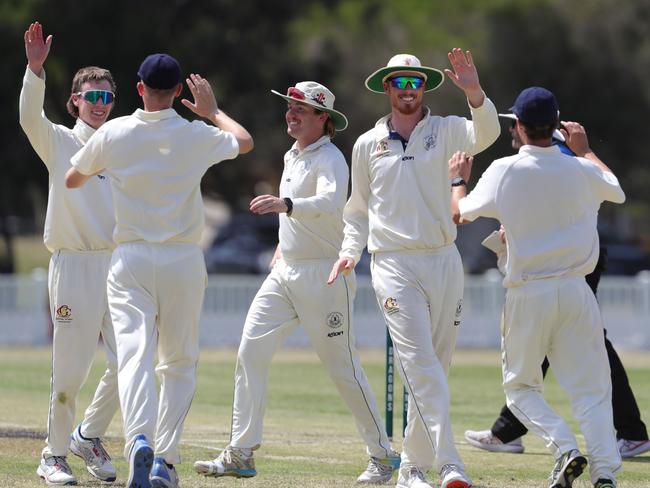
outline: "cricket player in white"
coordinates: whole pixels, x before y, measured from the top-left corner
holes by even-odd
[[[30,25],[24,36],[28,64],[20,97],[20,123],[34,149],[47,167],[49,174],[49,192],[44,234],[45,245],[51,253],[48,284],[53,330],[51,391],[46,443],[37,472],[48,484],[65,485],[77,482],[66,460],[68,449],[84,459],[90,474],[103,481],[116,480],[116,471],[100,440],[105,433],[119,405],[117,385],[117,362],[114,336],[106,299],[106,279],[113,247],[112,232],[115,224],[110,187],[104,176],[97,175],[83,191],[73,194],[65,189],[64,176],[70,165],[70,159],[107,119],[113,106],[115,86],[109,71],[94,67],[81,68],[75,76],[67,110],[77,119],[73,129],[53,123],[44,114],[45,76],[43,65],[49,54],[53,36],[44,37],[42,25],[37,22]],[[100,332],[106,347],[108,366],[80,425],[73,430],[77,395],[87,377],[97,346]]]
[[[594,269],[599,255],[599,241],[596,226],[599,206],[604,201],[622,203],[626,197],[612,171],[590,150],[584,128],[575,122],[563,122],[563,134],[569,146],[580,158],[562,154],[557,146],[552,145],[551,135],[558,124],[558,104],[553,94],[542,87],[531,87],[521,92],[512,110],[517,117],[516,128],[523,144],[516,155],[495,160],[484,173],[471,193],[465,197],[465,188],[455,189],[453,206],[456,219],[471,221],[480,216],[498,219],[504,227],[507,244],[504,285],[507,289],[502,332],[503,378],[508,407],[526,427],[544,439],[557,460],[551,475],[551,488],[570,487],[588,463],[578,450],[577,441],[567,424],[543,399],[543,376],[539,366],[546,355],[558,381],[568,394],[586,442],[592,483],[598,488],[613,488],[616,484],[614,474],[621,465],[613,423],[610,372],[606,354],[601,315],[594,295],[584,277]],[[469,179],[472,164],[465,155],[455,155],[450,168],[456,167],[458,176]]]
[[[144,109],[106,123],[72,160],[73,167],[65,178],[69,188],[81,185],[101,170],[109,176],[114,196],[116,216],[115,248],[108,279],[108,300],[117,339],[119,390],[125,430],[125,454],[130,461],[129,488],[178,486],[178,478],[173,465],[180,462],[179,444],[184,420],[195,392],[195,374],[199,351],[198,326],[207,278],[203,254],[198,244],[203,227],[203,206],[200,190],[200,179],[211,165],[250,151],[253,146],[252,138],[243,127],[219,110],[209,83],[199,75],[191,75],[186,82],[196,102],[182,99],[184,105],[217,127],[198,121],[190,122],[179,116],[171,106],[182,90],[180,65],[165,53],[146,57],[139,70],[138,92],[144,103]],[[155,373],[160,377],[161,389],[158,402]],[[156,352],[159,364],[153,368]],[[155,454],[150,444],[151,440],[155,445]]]
[[[239,350],[235,378],[235,392],[230,445],[214,461],[196,461],[196,472],[209,476],[251,477],[256,475],[252,451],[258,448],[262,442],[263,420],[270,364],[274,354],[289,334],[300,324],[304,326],[316,351],[354,417],[360,434],[366,443],[370,460],[367,469],[357,478],[360,483],[385,483],[399,465],[399,454],[392,450],[376,402],[356,350],[351,319],[356,286],[355,275],[351,274],[331,287],[325,284],[343,238],[342,215],[348,188],[349,170],[343,155],[330,140],[337,130],[345,130],[347,118],[333,107],[335,98],[331,91],[319,83],[306,81],[289,88],[286,95],[271,91],[289,102],[286,113],[287,133],[297,141],[285,155],[280,191],[281,198],[271,195],[261,195],[252,200],[250,209],[255,214],[279,213],[279,242],[270,273],[255,297],[248,313]]]
[[[443,82],[444,74],[438,70],[422,66],[416,57],[408,54],[397,55],[365,81],[371,91],[388,94],[392,111],[356,141],[352,158],[352,192],[344,210],[345,236],[339,255],[329,279],[332,284],[339,274],[354,268],[366,243],[373,258],[371,270],[374,288],[395,347],[398,369],[409,394],[408,419],[397,486],[401,488],[430,488],[423,473],[434,467],[440,475],[443,488],[460,488],[472,486],[454,444],[449,415],[449,394],[447,377],[460,321],[463,290],[463,270],[460,257],[455,245],[456,229],[451,212],[451,185],[465,184],[461,181],[449,181],[447,160],[459,148],[475,155],[497,140],[500,130],[496,109],[483,91],[470,53],[455,48],[448,56],[454,71],[446,70],[447,75],[466,95],[473,119],[434,116],[422,103],[424,92],[437,88]]]

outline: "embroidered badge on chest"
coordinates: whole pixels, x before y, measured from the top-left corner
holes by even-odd
[[[428,151],[435,147],[437,143],[437,139],[435,135],[430,135],[424,139],[424,148],[427,152]]]

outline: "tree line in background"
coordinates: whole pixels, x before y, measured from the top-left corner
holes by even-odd
[[[252,153],[212,168],[203,180],[204,193],[228,202],[235,210],[247,210],[250,199],[264,186],[264,191],[277,191],[284,153],[292,142],[285,132],[283,100],[270,95],[271,88],[282,92],[298,81],[314,79],[328,86],[337,95],[336,108],[347,114],[350,126],[334,140],[348,158],[355,140],[389,110],[387,99],[364,89],[363,80],[399,51],[416,54],[426,66],[448,68],[447,51],[456,46],[472,51],[484,89],[500,111],[507,111],[520,90],[533,84],[547,87],[557,95],[563,119],[580,121],[586,126],[593,149],[618,175],[629,200],[622,206],[604,206],[602,211],[613,232],[622,239],[650,239],[650,169],[646,159],[650,153],[650,134],[645,118],[650,109],[650,36],[650,4],[645,0],[585,0],[579,1],[547,0],[287,0],[268,1],[204,0],[82,2],[71,0],[0,0],[0,37],[5,75],[0,78],[0,130],[3,176],[0,180],[0,267],[11,270],[11,235],[29,228],[40,233],[47,198],[48,174],[18,125],[18,99],[25,65],[23,34],[30,22],[38,19],[54,37],[52,51],[46,64],[47,82],[45,109],[51,120],[71,126],[74,122],[64,110],[73,74],[80,66],[97,65],[111,69],[119,87],[113,116],[126,115],[141,105],[135,89],[138,65],[147,54],[166,51],[178,58],[186,74],[198,72],[212,82],[220,107],[240,121],[254,135],[256,147]],[[436,114],[470,115],[463,94],[449,81],[424,99]],[[476,179],[492,160],[511,153],[510,140],[504,126],[503,134],[493,146],[475,159]],[[192,115],[179,104],[177,110],[185,117]]]

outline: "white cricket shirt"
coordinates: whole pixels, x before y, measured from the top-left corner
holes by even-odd
[[[343,236],[343,225],[342,216],[348,190],[349,170],[344,157],[340,150],[331,142],[329,136],[323,136],[300,152],[295,144],[284,156],[284,169],[280,186],[280,196],[292,198],[293,209],[290,217],[283,213],[279,217],[279,243],[283,258],[288,261],[295,260],[330,258],[337,259]]]
[[[498,219],[505,228],[507,245],[504,286],[515,287],[529,281],[572,275],[584,276],[592,272],[598,260],[599,242],[597,231],[597,216],[600,204],[604,201],[623,203],[625,196],[615,175],[603,171],[590,160],[563,154],[557,146],[543,147],[524,145],[516,155],[496,160],[486,170],[471,193],[458,202],[462,219],[471,221],[481,216]]]
[[[44,231],[44,242],[50,253],[58,250],[91,251],[112,249],[114,245],[112,237],[115,221],[110,186],[106,176],[100,175],[91,178],[83,188],[73,191],[68,190],[65,185],[65,175],[70,166],[70,158],[84,146],[95,130],[78,118],[73,129],[53,123],[46,117],[43,108],[45,89],[45,80],[37,76],[27,67],[25,74],[19,103],[20,123],[32,146],[47,168],[49,175],[49,185],[48,200]]]
[[[486,97],[481,107],[471,108],[473,122],[458,116],[439,117],[431,115],[427,107],[425,117],[415,126],[405,150],[400,140],[391,138],[388,123],[391,116],[385,116],[376,123],[375,127],[358,138],[352,153],[352,192],[344,210],[345,234],[340,257],[352,257],[357,263],[366,244],[370,253],[391,251],[436,249],[453,243],[456,237],[456,228],[451,215],[451,188],[447,162],[455,151],[464,151],[473,155],[489,147],[498,137],[500,130],[497,112],[492,102]]]
[[[116,243],[139,241],[160,243],[169,241],[195,243],[199,242],[204,222],[203,204],[200,191],[201,178],[210,166],[223,160],[235,158],[239,152],[238,143],[234,135],[200,121],[187,121],[171,109],[148,113],[138,108],[132,115],[114,119],[104,124],[87,143],[72,159],[73,166],[82,174],[91,174],[104,169],[110,180],[115,204],[116,224],[114,239]]]

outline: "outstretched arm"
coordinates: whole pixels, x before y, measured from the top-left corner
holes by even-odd
[[[44,40],[42,25],[38,22],[33,22],[28,28],[24,35],[25,48],[29,69],[36,75],[43,78],[43,65],[49,54],[53,37],[51,34]]]
[[[239,146],[239,154],[245,154],[252,150],[254,145],[252,137],[246,129],[219,109],[211,86],[208,81],[197,74],[192,74],[185,80],[194,98],[194,102],[191,102],[187,99],[182,99],[181,103],[198,115],[209,120],[215,125],[224,131],[229,132],[234,135],[238,142]]]
[[[472,108],[479,108],[483,103],[485,96],[480,84],[478,74],[470,51],[463,52],[460,48],[454,48],[448,54],[448,58],[452,66],[453,70],[445,69],[445,73],[452,81],[456,86],[463,90]]]

